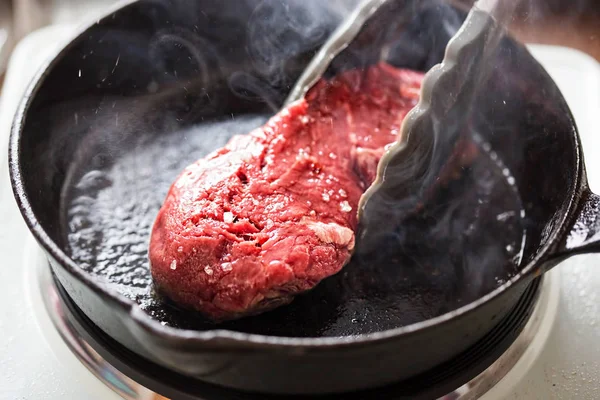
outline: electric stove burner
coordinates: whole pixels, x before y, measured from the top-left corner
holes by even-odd
[[[48,264],[38,266],[38,276],[43,298],[51,318],[62,337],[81,362],[104,383],[125,399],[200,399],[204,400],[231,399],[235,400],[256,399],[279,399],[281,396],[246,393],[209,384],[175,373],[133,353],[112,339],[95,326],[72,301],[53,275]],[[462,354],[440,366],[409,380],[380,388],[342,395],[347,399],[381,398],[402,399],[427,399],[462,400],[479,398],[491,389],[514,367],[537,334],[548,310],[550,297],[558,295],[558,287],[551,282],[555,279],[551,274],[533,281],[512,311],[484,338]],[[329,396],[320,396],[325,399]]]

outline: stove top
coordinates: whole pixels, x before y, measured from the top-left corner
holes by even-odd
[[[541,333],[551,326],[557,303],[551,299],[557,299],[558,287],[556,277],[535,279],[529,286],[513,309],[492,331],[465,352],[433,369],[408,380],[383,387],[342,395],[348,400],[369,398],[422,400],[438,399],[442,400],[478,398],[485,393],[510,371],[523,353]],[[126,398],[137,398],[134,394],[154,391],[178,400],[218,400],[225,399],[248,400],[279,399],[285,396],[269,396],[261,394],[250,394],[206,384],[173,372],[133,353],[102,332],[74,303],[51,272],[49,266],[41,260],[37,265],[36,280],[51,318],[65,341],[86,367],[108,386]],[[338,398],[339,394],[319,397],[321,399]],[[313,398],[308,395],[300,398]]]
[[[86,367],[74,354],[55,328],[44,303],[38,273],[41,267],[47,270],[45,258],[29,234],[15,205],[9,185],[6,164],[6,147],[11,120],[25,87],[38,68],[68,36],[73,28],[66,26],[54,26],[32,34],[19,44],[10,62],[5,85],[0,100],[0,246],[4,257],[4,268],[0,269],[0,328],[6,338],[0,344],[0,399],[28,398],[45,400],[62,398],[111,399],[125,398],[138,399],[158,399],[150,390],[130,391],[137,386],[134,381],[121,381],[118,373],[108,365],[90,347]],[[480,376],[447,398],[518,399],[539,399],[566,398],[591,399],[600,398],[600,324],[596,324],[599,315],[595,288],[600,286],[600,271],[595,264],[600,260],[600,256],[586,255],[569,260],[546,275],[534,315],[525,329],[520,337],[506,353]],[[531,50],[557,82],[571,107],[579,127],[586,155],[590,184],[593,190],[600,188],[600,157],[593,157],[593,150],[600,148],[600,138],[594,135],[595,127],[594,113],[600,108],[600,67],[596,62],[576,51],[558,47],[534,46]],[[101,381],[99,377],[114,384],[120,396]],[[521,340],[528,331],[532,336],[525,341]],[[59,305],[60,296],[49,299]],[[524,315],[532,312],[532,307]]]

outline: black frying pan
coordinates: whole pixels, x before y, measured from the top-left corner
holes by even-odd
[[[481,102],[486,138],[513,173],[527,214],[527,238],[519,268],[484,263],[479,270],[493,272],[494,281],[463,291],[472,271],[407,272],[384,246],[376,263],[351,262],[346,268],[288,306],[263,315],[216,326],[161,300],[153,293],[145,256],[150,226],[170,184],[183,167],[223,144],[232,135],[258,126],[278,108],[311,56],[343,16],[319,1],[283,2],[271,1],[147,0],[131,2],[81,32],[44,68],[31,85],[16,117],[10,144],[10,172],[15,196],[28,226],[48,256],[53,271],[74,303],[105,333],[138,355],[179,373],[227,387],[275,393],[323,393],[373,387],[417,375],[457,355],[493,329],[511,309],[532,280],[570,255],[597,250],[598,198],[588,190],[580,144],[572,116],[556,85],[523,47],[506,38],[498,50],[496,67]],[[381,36],[367,25],[363,43],[344,54],[333,68],[350,68],[373,62],[383,54],[394,65],[425,71],[441,60],[447,41],[460,25],[465,14],[435,1],[395,1],[381,11],[396,16]],[[508,107],[496,107],[503,100]]]

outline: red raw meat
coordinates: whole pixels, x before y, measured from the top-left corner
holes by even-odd
[[[172,186],[153,226],[149,253],[153,278],[158,290],[180,306],[197,310],[214,320],[226,320],[259,313],[290,302],[296,294],[309,290],[325,278],[338,272],[349,259],[354,245],[358,202],[363,193],[375,179],[378,162],[388,144],[397,140],[403,118],[417,102],[423,75],[419,72],[397,69],[383,63],[364,70],[347,71],[328,81],[322,80],[301,100],[281,111],[263,126],[247,135],[233,137],[227,145],[186,168]]]

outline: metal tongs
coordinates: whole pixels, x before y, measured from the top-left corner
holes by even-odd
[[[475,96],[494,65],[490,64],[516,7],[515,1],[491,0],[479,0],[473,7],[461,27],[447,45],[443,61],[429,70],[422,85],[420,102],[407,116],[403,123],[400,139],[388,150],[379,163],[377,179],[363,196],[359,207],[360,227],[359,237],[367,248],[373,247],[366,242],[376,240],[382,231],[395,229],[392,222],[397,215],[388,212],[392,203],[395,207],[424,188],[433,188],[450,170],[462,167],[465,160],[457,161],[448,154],[437,154],[437,149],[456,147],[456,142],[464,139],[464,129],[456,127],[447,130],[462,118],[462,114],[475,107]],[[375,15],[378,19],[391,17],[385,12],[377,12],[380,8],[398,0],[365,0],[334,33],[312,60],[288,97],[286,104],[301,98],[327,70],[339,54],[350,46],[365,24],[384,27],[384,21],[377,22],[370,19]],[[472,137],[476,142],[482,138]]]
[[[438,66],[434,67],[428,77],[429,81],[437,80],[440,72],[433,71],[441,69],[443,73],[451,69],[450,65],[456,64],[458,55],[463,47],[479,48],[490,47],[503,33],[504,27],[511,17],[516,6],[517,1],[487,0],[477,0],[461,28],[449,43],[444,61]],[[285,102],[287,105],[303,97],[317,81],[321,78],[332,62],[341,52],[350,46],[367,22],[376,22],[370,20],[383,6],[401,0],[363,0],[344,22],[334,32],[313,58],[295,84]],[[478,64],[479,60],[473,60],[472,64]]]

